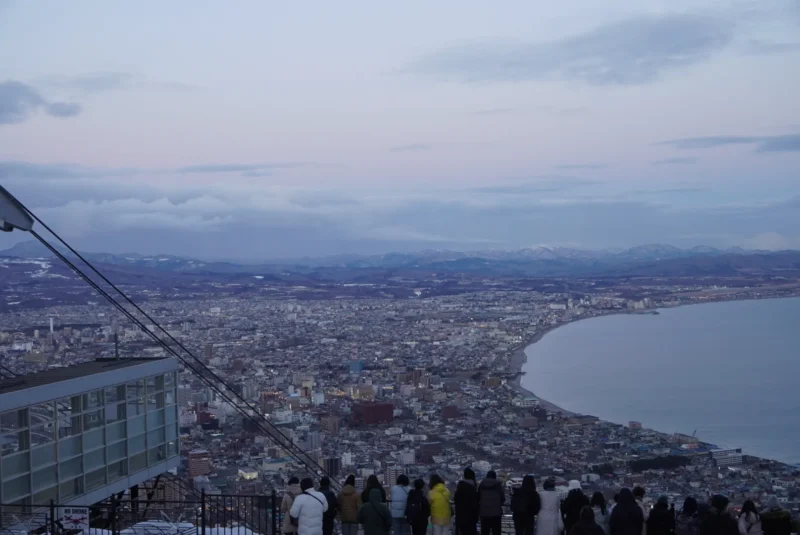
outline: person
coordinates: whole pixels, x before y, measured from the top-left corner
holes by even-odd
[[[478,507],[478,499],[476,475],[471,468],[466,468],[463,473],[464,477],[457,485],[454,496],[455,519],[456,529],[459,535],[477,535],[477,524],[479,520]]]
[[[609,512],[606,505],[605,497],[600,491],[593,493],[590,503],[595,516],[595,521],[603,530],[605,534],[608,534],[608,524]]]
[[[536,535],[560,535],[564,528],[563,521],[560,511],[560,498],[555,489],[555,479],[549,478],[544,482],[543,491],[539,493],[540,501],[540,509],[536,521]]]
[[[738,518],[738,526],[740,535],[763,535],[760,516],[753,501],[751,500],[745,500]]]
[[[767,500],[765,508],[760,515],[762,530],[764,535],[789,535],[792,531],[792,524],[791,515],[788,510],[782,508],[774,495]]]
[[[511,509],[515,532],[516,535],[533,535],[535,518],[538,514],[540,509],[540,499],[536,487],[533,475],[525,475],[520,487],[515,489],[511,501]]]
[[[328,509],[328,503],[324,494],[314,490],[314,481],[310,478],[304,478],[300,483],[301,493],[295,497],[289,513],[290,517],[297,520],[297,535],[323,535],[323,518],[324,514]]]
[[[368,503],[369,499],[369,491],[373,489],[379,490],[381,497],[381,502],[386,503],[387,499],[385,490],[383,486],[379,481],[376,475],[372,474],[368,478],[364,489],[361,494],[361,499],[364,504]]]
[[[503,507],[505,503],[505,495],[502,483],[497,479],[496,472],[490,470],[478,488],[478,506],[481,528],[481,535],[501,535]]]
[[[642,529],[642,535],[646,535],[647,529],[646,522],[648,518],[649,513],[649,509],[645,506],[643,502],[646,492],[644,488],[640,486],[636,486],[633,490],[633,495],[637,504],[642,512],[645,523]]]
[[[700,528],[700,535],[739,535],[737,522],[728,512],[728,506],[729,502],[728,498],[722,495],[716,495],[711,498],[710,506],[708,513],[702,518]]]
[[[323,535],[332,535],[334,528],[334,520],[338,513],[338,502],[336,494],[331,490],[329,477],[325,476],[320,479],[319,492],[324,495],[327,501],[328,507],[323,516]]]
[[[363,504],[359,511],[358,521],[363,527],[364,535],[389,535],[392,527],[392,513],[385,504],[379,489],[375,488],[370,488],[368,496],[368,501]]]
[[[619,493],[616,493],[613,497],[613,502],[608,509],[608,513],[609,519],[611,514],[619,499]]]
[[[584,493],[579,482],[575,480],[570,482],[569,487],[570,489],[563,503],[561,508],[564,519],[565,531],[568,535],[571,531],[573,526],[575,526],[579,520],[582,508],[586,506],[590,506],[590,502],[588,498]]]
[[[675,523],[675,535],[698,535],[700,519],[697,513],[698,511],[698,505],[696,499],[690,496],[684,500],[683,508],[680,513],[676,516]]]
[[[405,514],[409,489],[409,477],[401,473],[396,480],[396,484],[391,489],[391,502],[392,524],[392,531],[394,535],[409,535],[410,531],[410,527],[405,518]]]
[[[283,523],[282,530],[285,535],[293,535],[297,534],[297,526],[292,523],[290,517],[289,513],[295,499],[302,491],[297,477],[291,477],[288,482],[288,484],[281,503],[281,511],[283,515]]]
[[[653,507],[648,516],[646,522],[646,530],[649,535],[672,535],[674,532],[674,515],[670,510],[669,504],[667,496],[661,496]]]
[[[585,505],[581,510],[579,514],[579,519],[568,533],[568,535],[604,535],[604,532],[601,526],[599,526],[595,520],[595,516],[593,508],[589,505]]]
[[[644,528],[644,515],[631,490],[627,488],[622,488],[619,493],[617,502],[609,518],[609,531],[610,535],[641,535]]]
[[[358,515],[362,502],[361,497],[357,492],[355,488],[355,476],[351,474],[346,478],[344,486],[338,496],[338,501],[342,531],[342,535],[357,535],[359,528]]]
[[[433,535],[448,535],[451,519],[450,492],[445,486],[444,481],[439,475],[433,474],[430,478],[428,497],[430,504],[430,515],[433,531]]]
[[[407,500],[405,516],[407,521],[411,527],[412,535],[426,535],[428,523],[431,512],[429,502],[424,492],[425,483],[421,478],[414,481],[414,489],[410,491]]]

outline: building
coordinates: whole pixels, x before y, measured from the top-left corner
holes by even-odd
[[[178,412],[176,388],[178,361],[172,358],[143,358],[139,359],[102,359],[7,379],[0,380],[0,452],[1,470],[0,503],[20,505],[49,504],[51,500],[61,505],[95,503],[179,466]]]
[[[353,422],[360,425],[371,425],[392,423],[394,414],[394,406],[390,403],[360,403],[352,405],[352,414]]]
[[[428,463],[433,461],[433,457],[436,456],[441,455],[442,451],[442,442],[425,442],[420,444],[418,452],[418,457],[421,462]]]
[[[330,415],[324,417],[320,419],[320,428],[326,433],[331,436],[335,436],[339,434],[340,424],[340,419],[338,416]]]
[[[333,457],[329,458],[325,458],[323,461],[323,467],[326,473],[333,477],[337,477],[342,471],[342,459],[339,457]]]
[[[629,429],[632,430],[641,430],[642,428],[642,423],[637,421],[630,421],[629,424]]]
[[[395,484],[398,477],[402,474],[404,474],[403,468],[396,465],[390,465],[386,467],[384,477],[384,484],[388,486]]]
[[[743,457],[741,449],[728,449],[724,450],[712,450],[709,455],[718,467],[739,465],[743,464]]]
[[[209,343],[207,343],[204,347],[204,352],[205,362],[206,364],[210,363],[213,358],[213,345]]]
[[[199,449],[188,452],[188,461],[189,477],[193,478],[211,473],[211,460],[210,453],[206,450]]]

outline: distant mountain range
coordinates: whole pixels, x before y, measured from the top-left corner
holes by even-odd
[[[393,253],[367,256],[351,255],[278,261],[260,264],[242,264],[230,262],[213,262],[170,255],[113,254],[107,253],[81,253],[90,261],[131,272],[138,269],[150,273],[212,275],[255,275],[312,274],[317,277],[346,278],[347,272],[407,272],[483,274],[493,276],[537,276],[546,277],[580,275],[623,276],[658,276],[733,275],[739,273],[800,273],[800,251],[765,251],[736,248],[724,249],[702,246],[684,249],[662,244],[649,244],[622,250],[604,250],[596,251],[558,247],[536,247],[513,250],[488,250],[465,252],[442,250],[425,250],[413,253]],[[0,256],[25,259],[46,258],[53,256],[40,244],[34,241],[21,243],[0,252]]]

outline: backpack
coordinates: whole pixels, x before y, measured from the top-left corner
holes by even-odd
[[[407,522],[412,525],[419,523],[424,519],[427,523],[427,519],[430,515],[430,507],[428,501],[421,492],[415,492],[412,498],[411,495],[407,501],[405,516]]]
[[[515,491],[512,497],[510,505],[512,513],[517,514],[526,514],[528,511],[528,506],[527,502],[526,497],[523,492],[519,491]]]

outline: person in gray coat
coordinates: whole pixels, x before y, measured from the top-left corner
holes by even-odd
[[[489,471],[486,477],[480,484],[478,488],[478,505],[481,527],[481,535],[501,535],[502,524],[503,506],[505,503],[505,494],[502,483],[497,478],[495,471]]]

